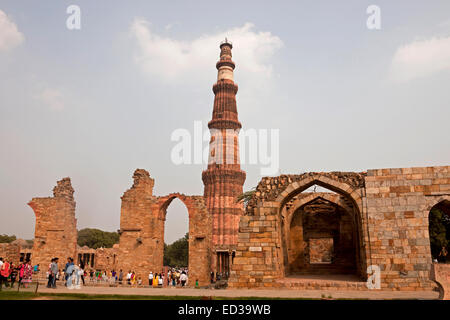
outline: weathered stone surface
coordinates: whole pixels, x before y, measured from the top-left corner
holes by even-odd
[[[0,243],[0,257],[2,257],[4,261],[12,262],[17,265],[19,263],[20,257],[20,252],[21,248],[20,245],[12,243]]]
[[[197,279],[200,286],[208,285],[210,277],[211,220],[206,208],[203,196],[191,196],[175,193],[162,197],[153,196],[154,181],[144,169],[137,169],[133,175],[134,181],[132,188],[126,191],[122,197],[121,221],[117,268],[126,271],[135,271],[137,276],[145,279],[150,271],[159,273],[163,272],[164,236],[164,231],[167,208],[173,199],[178,198],[187,206],[189,217],[189,269],[190,285],[194,285]]]
[[[294,204],[300,207],[303,197],[308,202],[313,201],[315,196],[299,194],[312,184],[321,185],[339,194],[335,203],[350,212],[356,228],[356,265],[362,280],[367,279],[366,266],[377,265],[381,270],[381,288],[388,290],[431,290],[433,286],[430,280],[431,260],[430,244],[428,230],[428,217],[431,207],[443,201],[450,201],[450,196],[447,187],[450,176],[450,166],[440,167],[406,168],[369,170],[365,173],[308,173],[300,175],[284,175],[279,177],[263,178],[258,185],[257,190],[246,211],[245,222],[240,225],[238,250],[232,270],[230,287],[280,287],[279,279],[286,277],[286,265],[289,261],[285,228],[290,228],[291,222],[289,213]],[[271,226],[274,231],[269,238],[262,238],[259,221],[262,216],[271,217]],[[264,252],[265,263],[260,264],[253,258],[260,258],[250,248],[264,245],[268,245],[268,250]],[[290,244],[291,248],[300,248],[301,237]],[[262,272],[262,276],[249,273],[247,266]],[[316,230],[325,230],[318,225]]]
[[[450,300],[450,264],[441,264],[433,263],[431,271],[431,279],[439,284],[441,293],[440,298],[444,300]]]
[[[75,202],[73,196],[74,191],[71,185],[70,177],[58,181],[53,191],[53,197],[41,198],[33,198],[28,204],[33,210],[36,216],[35,235],[31,259],[33,264],[40,264],[42,267],[48,265],[53,257],[58,257],[62,263],[69,257],[76,258],[77,242],[77,234],[75,212]]]

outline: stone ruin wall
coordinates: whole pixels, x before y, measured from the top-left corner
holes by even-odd
[[[144,280],[150,270],[161,271],[156,262],[163,258],[160,253],[161,244],[156,230],[161,226],[156,209],[156,198],[153,194],[154,181],[145,170],[136,170],[133,176],[134,182],[132,187],[123,194],[122,198],[119,235],[120,237],[118,259],[118,269],[122,269],[123,272],[134,271]]]
[[[430,272],[436,268],[431,261],[428,227],[428,216],[431,208],[442,201],[450,201],[450,166],[369,170],[365,173],[310,173],[267,178],[262,179],[247,207],[246,214],[240,219],[237,250],[228,286],[235,288],[273,288],[280,287],[279,279],[285,276],[284,244],[280,213],[280,208],[294,199],[296,193],[315,183],[351,197],[353,206],[359,211],[361,258],[359,264],[362,271],[372,264],[381,267],[381,287],[387,290],[431,290]],[[163,197],[153,196],[154,181],[145,170],[135,170],[133,187],[124,193],[122,200],[120,245],[116,250],[117,263],[100,262],[107,270],[112,266],[128,271],[134,269],[144,280],[150,270],[157,272],[162,270],[165,211],[174,198],[180,198],[188,208],[190,224],[190,259],[191,285],[198,278],[201,286],[209,283],[211,244],[211,222],[202,197],[173,194]],[[35,239],[32,254],[32,264],[46,265],[54,255],[63,260],[70,256],[76,259],[77,239],[75,212],[75,203],[69,177],[57,182],[53,197],[33,198],[29,204],[36,214]],[[17,248],[1,245],[0,254],[17,257]],[[111,254],[105,252],[105,257]]]
[[[201,287],[209,284],[211,240],[211,222],[203,196],[188,196],[177,193],[162,197],[153,196],[154,181],[145,170],[139,169],[133,174],[134,184],[122,197],[120,228],[120,243],[112,248],[101,248],[97,249],[83,248],[77,248],[77,234],[75,214],[75,202],[73,196],[74,191],[68,178],[61,179],[53,190],[54,196],[45,198],[34,198],[28,203],[36,215],[35,238],[31,257],[33,265],[40,264],[43,271],[53,257],[58,257],[62,267],[68,257],[73,257],[76,263],[78,260],[78,254],[94,253],[95,257],[94,265],[88,267],[97,270],[135,271],[138,278],[146,279],[150,270],[158,273],[163,271],[164,235],[166,210],[171,201],[175,198],[179,198],[187,207],[189,215],[189,277],[193,286],[197,279]],[[20,246],[16,247],[10,244],[0,246],[0,253],[18,260],[20,256]]]
[[[74,191],[71,185],[70,178],[65,178],[57,182],[53,190],[53,197],[37,198],[33,198],[28,204],[34,211],[36,217],[35,232],[35,236],[31,258],[33,265],[40,264],[41,268],[50,264],[50,260],[54,257],[58,257],[63,264],[69,256],[76,259],[77,247],[77,234],[75,212],[75,202],[73,196]]]
[[[430,273],[432,266],[428,228],[428,217],[430,209],[441,201],[450,199],[450,166],[428,167],[370,170],[364,174],[346,173],[309,173],[301,175],[293,175],[262,179],[257,188],[254,196],[248,204],[246,215],[241,218],[238,247],[229,283],[230,287],[245,288],[280,287],[278,280],[284,277],[285,273],[280,211],[284,204],[291,199],[296,190],[301,191],[315,183],[336,191],[349,195],[360,212],[361,248],[365,248],[360,264],[365,266],[378,265],[381,269],[381,288],[389,290],[431,290],[433,285],[430,280]]]
[[[154,181],[150,176],[148,172],[142,169],[137,169],[133,176],[134,182],[132,188],[126,191],[122,197],[122,202],[120,226],[120,239],[118,259],[118,268],[126,272],[130,270],[136,272],[138,278],[146,279],[150,271],[159,273],[163,271],[164,237],[166,210],[173,198],[178,198],[187,206],[189,217],[189,271],[190,285],[194,285],[198,279],[200,287],[209,284],[211,236],[211,222],[202,196],[187,196],[177,193],[162,197],[153,196]]]
[[[20,245],[11,243],[0,243],[0,257],[2,257],[4,262],[5,261],[12,262],[15,264],[13,265],[18,265],[20,262],[20,255],[21,249]]]
[[[381,267],[381,288],[407,290],[430,289],[431,284],[428,280],[432,266],[428,225],[428,219],[431,208],[443,200],[450,200],[450,166],[443,166],[439,167],[426,167],[387,169],[369,170],[366,179],[366,203],[369,220],[370,250],[371,252],[370,263]]]

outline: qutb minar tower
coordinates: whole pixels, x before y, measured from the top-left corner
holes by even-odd
[[[209,151],[208,169],[202,172],[202,178],[204,185],[204,196],[208,210],[212,217],[213,224],[212,229],[212,238],[213,250],[212,265],[213,271],[220,273],[224,276],[228,276],[237,241],[240,215],[244,212],[242,205],[235,200],[243,191],[243,185],[247,174],[240,167],[240,162],[238,136],[241,124],[238,120],[236,101],[236,94],[239,87],[234,83],[233,74],[235,64],[232,60],[232,44],[226,39],[220,46],[220,59],[217,63],[218,75],[217,81],[213,86],[213,91],[215,95],[212,119],[208,124],[211,136]]]

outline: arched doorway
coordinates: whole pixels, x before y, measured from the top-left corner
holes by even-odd
[[[182,269],[188,267],[188,247],[189,225],[189,218],[188,211],[184,203],[177,198],[174,198],[166,208],[164,232],[163,236],[164,246],[163,266],[165,267]]]
[[[313,173],[306,176],[301,176],[279,192],[276,201],[280,203],[282,252],[284,271],[284,276],[305,275],[344,275],[348,278],[365,280],[367,276],[368,255],[365,239],[367,232],[366,218],[362,215],[364,190],[362,180],[360,176],[338,179],[331,173],[327,175]],[[370,243],[367,247],[370,251]]]
[[[428,218],[429,224],[429,231],[430,247],[431,255],[433,262],[443,263],[447,263],[450,259],[448,253],[450,249],[450,200],[446,199],[442,200],[431,208]]]
[[[188,215],[188,264],[187,262],[189,281],[188,286],[194,286],[198,283],[199,286],[209,285],[211,236],[210,219],[202,196],[186,196],[182,194],[175,193],[170,195],[158,198],[159,220],[166,221],[167,217],[168,208],[174,199],[179,199],[187,209]],[[164,246],[160,245],[157,250],[158,250],[157,256],[161,258],[158,263],[163,268],[163,258]],[[159,238],[164,239],[165,228],[161,228]]]
[[[314,194],[314,198],[303,204],[297,203],[288,213],[287,220],[291,222],[287,226],[287,251],[288,255],[287,274],[356,274],[356,229],[355,222],[348,209],[336,204],[339,195],[330,192],[326,193]],[[302,193],[300,198],[311,198],[310,194]],[[302,203],[305,201],[297,201]]]

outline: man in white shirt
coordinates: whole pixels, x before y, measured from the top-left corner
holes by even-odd
[[[149,282],[149,286],[152,286],[153,281],[153,277],[154,277],[152,272],[150,272],[148,278]]]
[[[130,270],[127,274],[126,278],[127,280],[127,282],[130,286],[131,284],[131,278],[132,274]]]
[[[180,276],[180,280],[182,287],[184,287],[188,278],[185,272],[183,271],[181,275]]]

